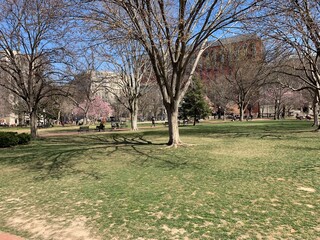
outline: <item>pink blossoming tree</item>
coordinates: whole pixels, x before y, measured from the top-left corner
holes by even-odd
[[[113,110],[108,102],[104,101],[101,97],[95,97],[93,101],[89,102],[85,101],[79,104],[73,111],[74,115],[79,117],[83,116],[86,120],[90,119],[96,121],[97,119],[106,118],[113,114]]]

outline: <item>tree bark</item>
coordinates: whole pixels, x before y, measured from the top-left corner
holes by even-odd
[[[37,114],[36,110],[32,109],[34,110],[31,110],[30,115],[30,126],[31,134],[31,138],[33,138],[33,139],[37,137]]]
[[[241,101],[239,104],[240,119],[238,120],[243,121],[244,119],[244,105]]]
[[[319,111],[319,104],[318,103],[313,107],[315,108],[314,111],[314,126],[320,127],[318,126],[320,126],[319,123],[319,115],[318,117]]]
[[[317,128],[320,129],[319,120],[319,98],[317,95],[314,97],[313,108],[314,121],[313,126],[319,127]]]
[[[137,131],[138,129],[137,120],[138,122],[138,101],[136,100],[134,100],[132,104],[132,107],[130,112],[131,128],[132,131]]]
[[[281,115],[282,113],[282,119],[285,119],[286,115],[286,107],[287,106],[283,105],[282,111]]]
[[[169,146],[177,147],[177,146],[181,144],[178,125],[178,105],[177,103],[173,103],[171,104],[165,104],[165,105],[167,112],[168,117],[169,133],[169,140],[167,144]]]
[[[260,104],[260,102],[258,102],[258,116],[256,117],[261,118],[262,118],[262,114]]]
[[[61,110],[59,110],[57,116],[57,125],[59,125],[59,122],[61,118]],[[61,125],[61,122],[60,123]]]
[[[86,111],[85,114],[83,122],[83,125],[87,125],[88,123],[88,114],[89,116],[88,111]]]
[[[280,100],[275,100],[274,110],[275,108],[274,116],[274,120],[279,120],[280,118],[279,104],[278,101]]]

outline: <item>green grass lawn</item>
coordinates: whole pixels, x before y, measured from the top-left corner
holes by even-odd
[[[313,131],[310,121],[253,121],[251,122],[230,122],[218,124],[204,123],[197,126],[180,127],[181,139],[192,146],[174,149],[166,148],[164,144],[167,140],[167,128],[163,127],[144,129],[137,132],[113,132],[81,134],[53,137],[47,137],[34,141],[29,145],[0,150],[0,231],[15,233],[28,239],[167,239],[320,239],[320,133]]]

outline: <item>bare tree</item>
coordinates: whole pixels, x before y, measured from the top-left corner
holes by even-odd
[[[107,91],[108,86],[110,82],[117,78],[114,73],[109,72],[105,71],[100,71],[101,65],[103,65],[103,61],[97,53],[97,49],[89,47],[90,48],[81,49],[79,54],[73,56],[73,63],[69,75],[73,77],[73,80],[64,88],[66,96],[72,101],[75,106],[83,111],[83,122],[86,126],[89,120],[88,114],[91,107],[97,96],[101,97],[102,99],[106,100],[106,96],[103,96]]]
[[[62,95],[55,95],[45,99],[41,103],[41,107],[43,108],[43,112],[42,113],[47,122],[47,126],[51,124],[59,124],[59,120],[63,125],[66,120],[73,120],[73,111],[72,111],[74,107],[71,100],[68,98]]]
[[[119,103],[120,103],[128,110],[130,114],[131,128],[134,131],[138,130],[137,120],[138,122],[139,101],[140,97],[145,94],[148,89],[148,83],[150,79],[151,75],[151,69],[150,62],[145,53],[142,47],[139,42],[135,41],[127,41],[123,43],[113,46],[114,50],[114,57],[107,59],[107,61],[111,61],[114,70],[119,78],[115,82],[115,89],[109,88],[107,90],[114,94]]]
[[[93,102],[95,98],[95,94],[98,90],[98,88],[94,87],[93,86],[94,80],[95,82],[93,74],[95,73],[94,70],[89,70],[87,71],[76,75],[74,80],[70,83],[67,94],[68,98],[72,101],[73,105],[79,108],[83,111],[83,124],[85,125],[87,124],[89,120],[88,113],[92,103]]]
[[[282,72],[298,79],[303,83],[301,87],[294,89],[297,90],[304,90],[302,89],[310,88],[315,95],[314,99],[319,102],[320,90],[320,23],[320,5],[318,0],[291,0],[273,1],[265,0],[262,10],[268,13],[267,17],[261,18],[261,24],[254,24],[259,26],[259,30],[263,30],[263,33],[274,39],[282,44],[290,54],[297,58],[297,64],[291,65],[291,69],[288,71],[282,71]]]
[[[157,120],[165,120],[166,117],[161,96],[161,94],[159,91],[158,86],[154,79],[148,83],[148,88],[146,92],[143,96],[141,96],[139,103],[139,112],[142,120],[146,119],[150,120],[153,115]]]
[[[125,34],[130,37],[139,41],[145,49],[150,59],[153,69],[154,74],[162,95],[164,105],[168,114],[169,132],[169,140],[167,144],[175,147],[181,144],[178,126],[178,107],[191,82],[196,66],[209,38],[219,37],[221,32],[240,20],[256,4],[256,0],[241,0],[235,1],[213,0],[183,0],[179,1],[163,0],[157,0],[153,1],[145,0],[102,0],[93,2],[97,2],[97,9],[92,9],[91,20],[97,21],[97,27],[101,27],[105,22],[109,23],[105,30],[115,30],[116,33]]]
[[[211,49],[209,57],[213,56],[211,61],[200,71],[204,78],[209,78],[214,84],[213,88],[216,96],[219,96],[219,107],[226,107],[228,103],[236,104],[238,107],[240,115],[240,121],[243,121],[245,109],[250,111],[250,106],[253,106],[259,99],[259,92],[268,75],[268,65],[266,61],[265,54],[261,40],[255,36],[248,35],[249,38],[245,38],[244,35],[238,37],[239,41],[233,41],[237,38],[227,39],[221,42],[222,44]],[[224,99],[228,101],[223,103]],[[224,106],[220,106],[222,102]]]
[[[266,66],[265,59],[260,56],[257,58],[249,58],[247,50],[242,54],[238,54],[238,52],[229,52],[229,60],[230,70],[225,76],[226,82],[229,88],[229,92],[227,96],[226,96],[229,100],[233,100],[238,106],[240,114],[240,121],[243,121],[244,117],[244,112],[250,104],[253,105],[258,101],[259,97],[259,92],[262,86],[265,82],[268,70]]]
[[[230,101],[227,97],[229,94],[229,88],[227,84],[226,85],[225,77],[223,76],[216,76],[210,72],[203,73],[201,73],[201,78],[206,79],[206,81],[204,81],[205,88],[204,89],[206,95],[209,99],[212,104],[214,116],[215,115],[217,114],[218,119],[221,119],[222,115],[221,117],[222,112],[228,112],[228,107],[230,103]]]
[[[0,72],[5,81],[1,85],[23,100],[26,104],[30,115],[31,135],[34,139],[37,135],[37,113],[39,105],[43,98],[57,93],[57,86],[56,82],[61,79],[60,73],[57,69],[61,67],[65,53],[65,46],[61,45],[61,41],[67,32],[65,31],[67,27],[63,22],[64,10],[65,5],[63,0],[36,0],[32,1],[24,0],[18,0],[14,1],[8,0],[0,0]]]

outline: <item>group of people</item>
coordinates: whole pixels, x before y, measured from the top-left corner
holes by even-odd
[[[105,130],[105,121],[101,121],[99,125],[96,127],[99,131],[100,132],[101,130]],[[155,121],[156,121],[155,117],[153,116],[152,115],[151,122],[151,127],[155,127],[156,125]],[[113,127],[113,123],[112,125],[113,122],[111,122],[112,127]]]

